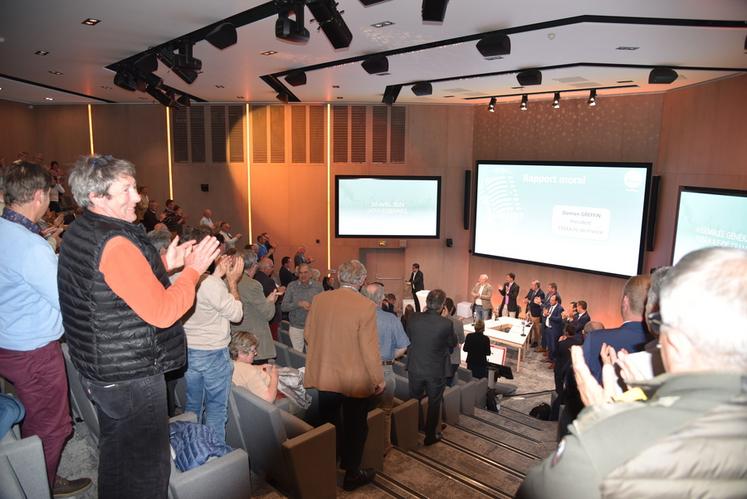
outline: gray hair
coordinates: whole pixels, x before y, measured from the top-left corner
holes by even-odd
[[[129,176],[135,178],[136,173],[135,166],[129,161],[115,158],[109,155],[82,156],[76,163],[68,178],[68,182],[76,202],[83,208],[90,206],[89,194],[100,197],[106,196],[111,185],[119,178],[123,176]]]
[[[652,273],[648,293],[646,299],[645,309],[646,315],[659,310],[659,296],[662,283],[667,274],[673,268],[670,266],[665,266],[657,269]]]
[[[747,320],[747,301],[744,294],[747,287],[747,250],[715,247],[698,250],[687,254],[668,272],[661,285],[659,300],[662,322],[672,326],[665,334],[682,334],[700,354],[699,362],[715,371],[747,371],[747,329],[743,328]],[[707,310],[708,317],[729,318],[726,324],[715,324],[702,315]]]
[[[444,291],[440,289],[434,289],[429,292],[426,298],[426,305],[429,310],[439,311],[443,309],[446,298],[446,295]]]
[[[381,304],[384,298],[384,288],[379,284],[369,284],[361,289],[361,294],[369,299],[374,302],[377,306]]]
[[[166,250],[171,243],[171,234],[169,231],[159,230],[153,230],[149,232],[148,231],[147,236],[153,246],[160,252]]]
[[[247,271],[257,264],[257,255],[254,251],[250,250],[244,250],[239,254],[243,260],[244,264],[244,271]]]
[[[316,281],[319,281],[320,276],[321,278],[321,273],[319,269],[313,268],[310,269],[312,275],[312,279]]]
[[[367,271],[364,265],[359,260],[351,260],[341,264],[338,268],[338,279],[341,284],[350,286],[359,287],[363,284],[367,276]]]

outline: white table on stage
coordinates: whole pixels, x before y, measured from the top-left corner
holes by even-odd
[[[472,303],[470,302],[464,301],[458,303],[456,307],[456,316],[464,318],[468,318],[472,317],[472,313],[471,309]]]
[[[524,320],[507,317],[501,317],[497,319],[485,321],[485,330],[484,334],[493,340],[508,347],[517,349],[517,362],[516,371],[520,371],[520,365],[522,352],[526,346],[528,335],[531,329],[531,324],[527,326]],[[465,334],[469,334],[474,332],[474,324],[465,324],[464,327]],[[511,325],[511,329],[507,332],[500,331],[494,328],[506,324]]]
[[[420,311],[426,311],[426,301],[429,290],[421,290],[416,293],[420,306]],[[402,300],[402,308],[403,314],[407,305],[411,305],[411,306],[415,307],[415,301],[411,298],[407,298]]]

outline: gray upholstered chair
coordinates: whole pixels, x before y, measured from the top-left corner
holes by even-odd
[[[19,429],[16,424],[0,441],[0,497],[4,499],[21,499],[32,498],[46,499],[50,497],[50,493],[41,439],[36,435],[21,439]]]

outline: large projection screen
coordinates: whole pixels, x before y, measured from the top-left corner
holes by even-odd
[[[684,186],[680,188],[676,223],[673,244],[672,263],[676,264],[685,254],[701,248],[714,246],[747,249],[747,191],[690,187]]]
[[[477,181],[475,211],[474,254],[622,277],[640,274],[643,254],[644,228],[651,170],[651,164],[633,163],[508,162],[478,161],[476,171]]]
[[[440,237],[440,189],[441,177],[377,176],[365,176],[337,175],[336,180],[336,218],[335,229],[336,237],[351,237],[436,238]]]

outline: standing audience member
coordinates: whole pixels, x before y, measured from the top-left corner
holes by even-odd
[[[488,363],[487,359],[491,352],[490,341],[489,337],[484,334],[485,326],[484,321],[478,319],[474,325],[474,332],[467,335],[464,345],[464,351],[468,353],[467,360],[467,367],[471,370],[473,377],[479,379],[488,377]]]
[[[56,213],[60,213],[62,209],[60,202],[60,195],[65,193],[65,189],[62,185],[63,180],[61,172],[59,168],[59,163],[53,160],[50,164],[50,173],[52,177],[52,186],[49,192],[50,201],[49,205],[49,209]]]
[[[187,341],[186,399],[185,411],[197,414],[197,421],[211,427],[220,441],[225,443],[225,427],[227,420],[227,406],[231,383],[232,367],[228,350],[230,339],[230,323],[240,321],[244,313],[237,286],[243,271],[243,262],[239,257],[223,256],[218,261],[214,271],[203,275],[198,283],[195,306],[188,315],[184,325]],[[200,226],[192,231],[192,238],[198,243],[211,234],[208,228]]]
[[[357,291],[368,276],[365,268],[357,259],[340,264],[337,275],[341,285],[340,289],[316,295],[308,315],[304,332],[308,348],[305,377],[305,387],[319,389],[319,412],[321,422],[334,422],[337,429],[338,448],[342,449],[341,466],[346,472],[343,483],[344,490],[351,491],[372,481],[376,473],[374,469],[361,469],[362,454],[368,431],[367,422],[368,409],[371,396],[382,393],[386,385],[383,374],[376,323],[376,306]]]
[[[447,318],[452,322],[454,333],[457,339],[457,344],[452,350],[450,355],[451,373],[447,380],[447,384],[452,387],[456,381],[456,377],[455,375],[461,362],[461,348],[465,341],[465,337],[464,326],[461,318],[455,316],[456,308],[452,298],[446,298],[442,315]]]
[[[579,300],[576,305],[577,310],[577,314],[572,323],[574,329],[574,333],[579,335],[582,333],[585,326],[591,319],[591,318],[588,312],[588,306],[587,302],[583,300]]]
[[[211,209],[204,209],[202,216],[199,223],[200,225],[204,225],[210,228],[214,233],[215,229],[215,224],[212,219],[213,214]]]
[[[68,387],[64,362],[59,340],[63,333],[57,285],[57,258],[47,242],[42,238],[37,223],[47,210],[52,179],[50,174],[42,166],[21,162],[9,166],[4,176],[5,205],[0,220],[0,239],[4,243],[0,254],[0,367],[0,375],[14,385],[19,399],[26,409],[26,415],[22,425],[22,438],[36,435],[41,439],[49,484],[54,495],[72,495],[80,493],[90,487],[92,480],[85,478],[69,481],[56,475],[65,441],[73,431],[69,414]]]
[[[579,347],[572,347],[573,366],[582,397],[587,405],[553,455],[531,470],[517,493],[518,498],[677,497],[744,497],[747,486],[747,461],[743,458],[747,442],[744,374],[747,370],[747,330],[743,327],[715,327],[701,315],[705,309],[715,317],[730,317],[738,326],[747,323],[747,302],[743,297],[747,285],[747,251],[733,248],[708,248],[688,253],[670,270],[661,286],[659,313],[652,314],[648,323],[659,338],[666,375],[655,378],[630,394],[636,401],[616,402],[614,398],[615,366],[607,362],[604,367],[605,386],[599,385],[584,362],[584,355]],[[633,277],[631,288],[643,287],[643,280]]]
[[[218,255],[217,241],[210,237],[195,245],[192,241],[180,245],[175,237],[163,260],[149,241],[142,227],[135,224],[135,205],[139,201],[135,181],[135,168],[129,161],[97,155],[79,159],[69,177],[69,184],[76,201],[86,211],[67,229],[59,263],[58,282],[63,323],[72,360],[90,397],[95,404],[100,426],[98,488],[100,497],[163,498],[167,496],[171,463],[165,379],[164,373],[181,367],[185,361],[185,335],[179,320],[193,304],[197,280]],[[185,266],[174,285],[169,282],[167,270]]]
[[[515,273],[508,273],[506,276],[506,281],[499,291],[502,296],[501,306],[499,307],[498,316],[509,316],[515,318],[518,316],[519,308],[517,302],[517,298],[521,287],[515,282]]]
[[[271,276],[273,272],[274,262],[270,259],[266,257],[259,259],[258,268],[253,278],[258,281],[262,286],[264,295],[268,296],[275,291],[278,296],[275,302],[275,313],[269,322],[270,329],[273,340],[278,340],[278,335],[277,331],[281,320],[281,308],[282,296],[286,288],[279,288]]]
[[[150,200],[147,186],[138,186],[138,192],[141,198],[136,207],[136,211],[137,221],[142,221],[143,217],[148,209],[150,204]]]
[[[279,271],[279,278],[281,286],[283,286],[287,288],[289,284],[297,278],[292,267],[293,265],[290,256],[284,256],[281,261],[281,267]]]
[[[275,314],[275,306],[278,296],[277,290],[273,290],[269,295],[265,297],[262,286],[254,277],[258,268],[256,254],[249,250],[243,250],[240,255],[243,260],[243,270],[244,274],[238,284],[238,288],[243,307],[243,318],[240,322],[231,326],[232,331],[244,330],[253,332],[259,338],[258,351],[255,357],[255,363],[263,364],[277,355],[269,325],[269,322]]]
[[[298,269],[298,273],[299,279],[291,282],[286,291],[281,307],[282,311],[289,313],[289,334],[292,346],[295,350],[304,351],[304,329],[308,312],[311,307],[312,301],[316,295],[323,292],[323,288],[318,282],[311,280],[311,272],[308,264],[301,264]]]
[[[477,283],[473,287],[471,293],[473,298],[474,316],[476,319],[489,320],[492,314],[493,305],[492,304],[492,286],[488,281],[489,277],[485,274],[480,275]]]
[[[402,325],[406,332],[407,330],[407,324],[412,316],[415,312],[413,305],[408,304],[403,312],[401,319]]]
[[[142,224],[147,232],[153,231],[155,227],[162,219],[161,215],[158,214],[158,202],[154,200],[151,200],[146,211],[144,213],[142,217]]]
[[[527,317],[532,323],[530,334],[530,346],[533,348],[538,348],[540,340],[542,311],[542,304],[545,298],[544,292],[541,288],[540,280],[534,280],[531,284],[531,289],[527,294],[524,301],[526,305],[526,309]]]
[[[308,264],[312,263],[314,259],[311,257],[306,255],[306,250],[304,246],[300,246],[294,256],[294,265],[297,267],[304,263]]]
[[[395,374],[392,367],[395,359],[404,355],[410,342],[404,331],[400,322],[395,315],[388,313],[381,308],[384,297],[384,288],[378,284],[369,284],[362,289],[361,293],[372,301],[377,306],[376,313],[376,321],[379,340],[379,346],[386,387],[379,397],[379,407],[384,411],[385,424],[386,454],[392,447],[390,438],[391,428],[391,414],[393,406],[396,383]]]
[[[416,312],[421,312],[419,300],[417,296],[417,292],[425,289],[424,282],[424,277],[423,273],[420,269],[420,265],[417,263],[412,263],[412,272],[409,281],[406,282],[410,284]]]
[[[407,362],[410,396],[419,400],[425,396],[429,397],[425,431],[425,445],[431,445],[441,440],[442,436],[437,430],[443,393],[447,379],[451,373],[450,351],[458,344],[451,321],[441,315],[446,297],[442,290],[436,289],[429,292],[426,300],[427,310],[421,314],[415,314],[408,320],[407,331],[411,344],[408,351]]]

